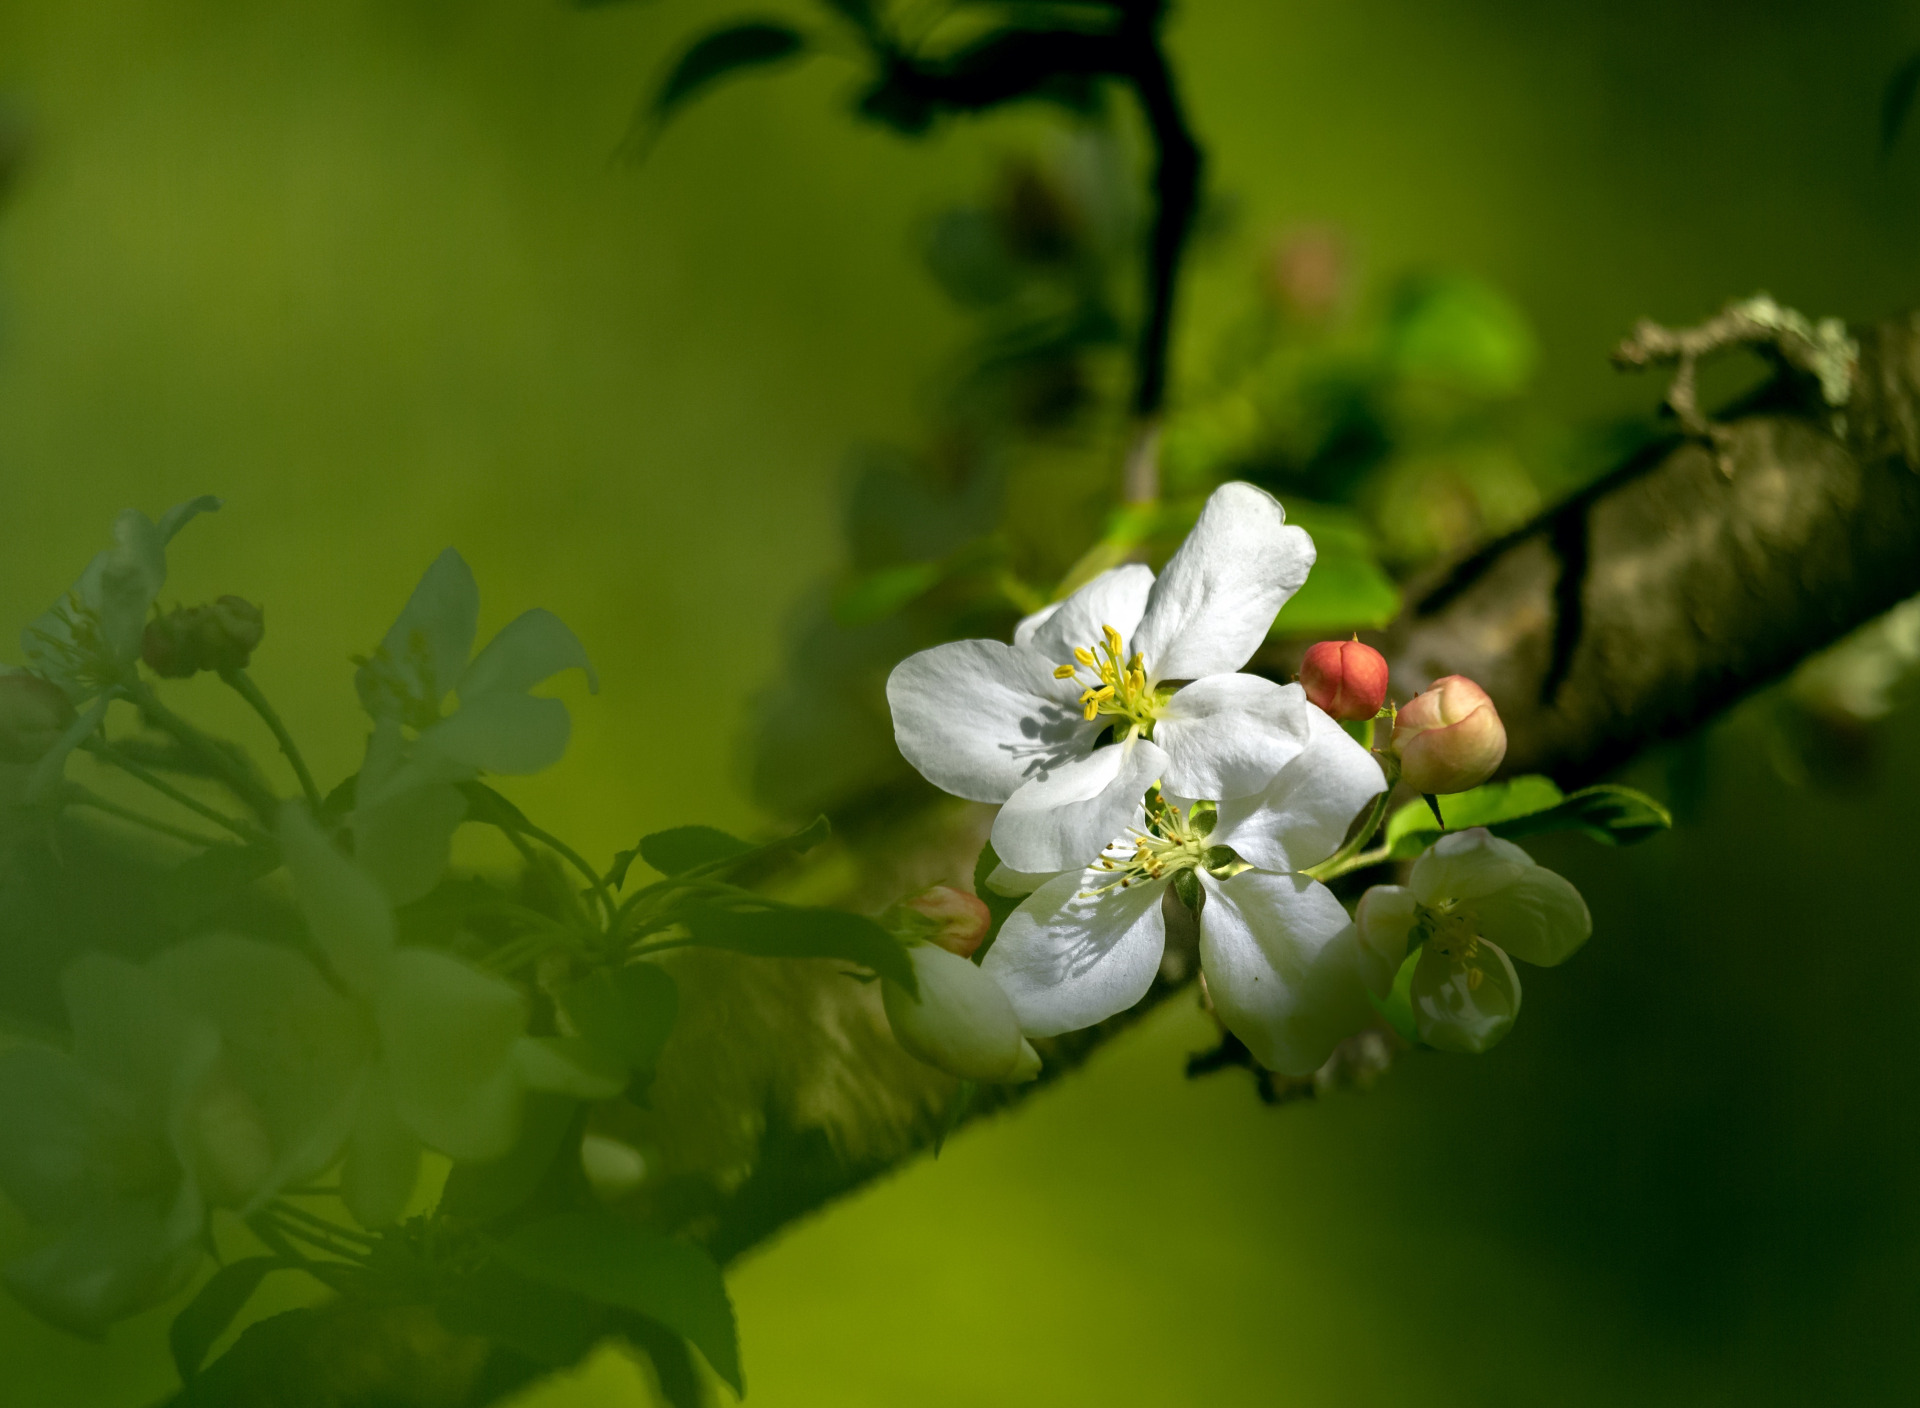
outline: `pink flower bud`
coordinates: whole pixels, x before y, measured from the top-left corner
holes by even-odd
[[[1377,650],[1356,640],[1319,642],[1308,649],[1299,676],[1309,701],[1337,720],[1360,721],[1374,719],[1384,703],[1388,686],[1388,664]]]
[[[1490,778],[1504,758],[1507,740],[1504,726],[1490,697],[1478,684],[1462,676],[1452,675],[1440,679],[1398,711],[1392,745],[1401,760],[1402,779],[1422,794],[1448,794],[1469,790]]]
[[[901,902],[898,908],[915,916],[912,925],[918,936],[963,958],[970,958],[984,939],[991,922],[991,914],[986,904],[976,896],[948,886],[934,886]]]

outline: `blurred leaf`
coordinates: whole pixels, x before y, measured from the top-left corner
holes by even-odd
[[[459,789],[468,802],[468,820],[520,833],[530,833],[537,829],[526,815],[509,799],[486,784],[476,781],[469,781],[458,784]]]
[[[890,616],[919,599],[939,583],[947,573],[947,565],[939,562],[913,562],[882,568],[854,577],[836,596],[833,607],[834,620],[842,626],[857,627]]]
[[[542,1092],[530,1093],[525,1102],[520,1135],[513,1147],[501,1158],[483,1163],[455,1163],[447,1179],[439,1206],[441,1212],[470,1221],[487,1221],[517,1209],[533,1197],[567,1144],[569,1132],[575,1132],[579,1102],[569,1097]]]
[[[1285,504],[1288,522],[1305,529],[1315,542],[1316,562],[1302,588],[1282,608],[1271,631],[1274,636],[1326,635],[1340,632],[1384,627],[1398,614],[1401,604],[1400,590],[1379,564],[1371,534],[1357,515],[1345,509],[1293,499]]]
[[[1507,397],[1521,390],[1531,375],[1538,351],[1527,319],[1505,296],[1483,282],[1460,274],[1417,280],[1405,286],[1398,294],[1389,329],[1390,358],[1402,374],[1477,396]]]
[[[785,24],[757,21],[724,27],[705,34],[684,51],[655,94],[636,127],[636,137],[643,142],[660,130],[686,104],[723,79],[752,69],[768,67],[800,54],[806,47],[805,37]]]
[[[602,1209],[562,1214],[521,1227],[494,1244],[495,1255],[506,1266],[524,1276],[589,1299],[642,1314],[685,1336],[736,1393],[744,1393],[734,1316],[719,1267],[701,1248],[664,1237]]]
[[[1916,52],[1899,65],[1890,76],[1883,91],[1880,127],[1881,151],[1883,158],[1891,152],[1902,136],[1914,105],[1916,94],[1920,92],[1920,52]]]
[[[652,1071],[671,1032],[678,1010],[678,989],[671,975],[654,963],[640,962],[610,971],[592,972],[565,988],[558,1001],[580,1035],[597,1048],[636,1071]]]
[[[282,1264],[273,1256],[258,1256],[232,1262],[219,1268],[174,1319],[169,1330],[169,1342],[174,1362],[183,1383],[194,1380],[214,1343],[222,1336],[268,1274]]]
[[[1449,833],[1482,825],[1504,839],[1568,830],[1578,831],[1608,845],[1633,844],[1671,826],[1671,816],[1658,801],[1634,789],[1609,783],[1565,794],[1545,776],[1527,775],[1438,799]],[[1386,838],[1393,859],[1413,859],[1443,834],[1424,800],[1403,805],[1388,822]]]
[[[273,872],[280,864],[279,848],[268,842],[246,845],[214,845],[170,870],[161,879],[157,903],[162,921],[178,929],[195,929],[216,916],[248,886]]]
[[[900,943],[871,918],[833,909],[777,907],[731,908],[701,903],[677,915],[695,944],[762,957],[841,959],[858,964],[918,995],[914,967]]]
[[[706,1408],[710,1401],[705,1385],[682,1337],[647,1317],[629,1314],[619,1317],[618,1330],[635,1347],[643,1351],[650,1364],[660,1396],[670,1408]]]
[[[604,1308],[588,1298],[526,1277],[490,1259],[469,1272],[448,1276],[438,1290],[434,1306],[436,1317],[445,1329],[455,1334],[475,1335],[501,1345],[549,1369],[577,1363],[601,1334],[607,1317]]]
[[[714,828],[700,825],[690,825],[652,834],[641,839],[636,849],[639,857],[655,870],[666,876],[676,876],[697,868],[739,859],[759,849],[756,845]]]
[[[983,847],[977,859],[973,875],[974,893],[987,907],[991,917],[987,933],[973,955],[973,961],[981,963],[995,941],[1004,921],[1022,902],[1024,897],[1000,895],[988,887],[986,880],[1002,863],[989,840]]]

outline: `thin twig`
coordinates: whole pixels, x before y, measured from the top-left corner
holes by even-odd
[[[251,843],[258,843],[268,839],[265,833],[248,823],[228,816],[195,798],[119,752],[103,740],[95,739],[82,744],[82,748],[108,763],[119,768],[169,799]]]
[[[244,669],[221,669],[220,678],[244,698],[271,731],[293,770],[309,805],[317,815],[323,807],[323,797],[297,745],[286,726],[258,686]]]

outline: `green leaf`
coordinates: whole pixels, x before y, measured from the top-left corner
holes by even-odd
[[[986,880],[1002,863],[989,840],[983,847],[977,859],[973,879],[975,893],[986,905],[991,916],[988,931],[973,955],[973,961],[980,964],[995,941],[1004,922],[1023,901],[1024,897],[1000,895],[988,887]]]
[[[710,1398],[685,1341],[681,1336],[644,1316],[625,1313],[617,1317],[616,1328],[635,1348],[643,1351],[651,1366],[660,1397],[671,1408],[708,1408]]]
[[[1386,998],[1370,998],[1375,1008],[1401,1038],[1414,1047],[1421,1046],[1415,1015],[1412,1009],[1410,992],[1412,980],[1421,952],[1417,948],[1407,955],[1396,974],[1394,983]]]
[[[1401,609],[1401,592],[1379,563],[1372,535],[1358,516],[1345,509],[1290,499],[1286,506],[1288,523],[1304,528],[1314,540],[1317,558],[1305,584],[1282,608],[1272,627],[1272,636],[1331,635],[1347,631],[1385,627]]]
[[[250,845],[215,845],[175,867],[160,880],[157,904],[162,921],[176,929],[196,929],[215,917],[249,885],[272,873],[282,863],[278,847],[268,841]]]
[[[192,1300],[173,1320],[168,1336],[174,1363],[183,1383],[193,1380],[200,1370],[209,1351],[254,1294],[264,1277],[282,1265],[274,1256],[258,1256],[232,1262],[216,1270]]]
[[[495,826],[500,829],[522,833],[530,833],[537,830],[529,818],[509,799],[484,783],[471,780],[456,784],[468,803],[468,819],[477,823]]]
[[[1883,91],[1880,127],[1881,154],[1883,158],[1889,154],[1901,138],[1920,89],[1920,53],[1915,53],[1900,64],[1890,76]]]
[[[913,562],[881,568],[855,577],[836,595],[832,610],[834,620],[843,627],[854,628],[881,620],[898,612],[936,587],[947,573],[947,564],[940,562]]]
[[[521,1275],[598,1302],[639,1313],[685,1336],[736,1393],[744,1393],[734,1316],[719,1267],[702,1249],[658,1234],[601,1209],[563,1214],[523,1226],[494,1244],[496,1259]]]
[[[487,1221],[520,1208],[537,1193],[557,1159],[570,1147],[577,1148],[577,1137],[569,1144],[568,1134],[579,1134],[576,1121],[580,1102],[565,1096],[542,1092],[530,1093],[525,1102],[520,1134],[513,1147],[501,1158],[482,1163],[455,1163],[447,1179],[439,1206],[441,1212],[470,1221]]]
[[[558,999],[575,1029],[593,1046],[636,1071],[650,1071],[655,1066],[677,1016],[678,990],[670,974],[655,964],[643,961],[613,970],[590,973],[569,986]]]
[[[711,827],[692,824],[643,837],[636,848],[640,858],[662,875],[677,876],[704,866],[717,866],[752,854],[761,847]]]
[[[643,122],[637,125],[643,133],[657,132],[686,104],[725,78],[753,69],[772,66],[800,54],[806,47],[805,37],[785,24],[757,21],[724,27],[705,34],[684,51],[651,100]]]
[[[474,1335],[502,1345],[543,1367],[558,1367],[576,1364],[603,1332],[607,1316],[603,1306],[588,1298],[517,1273],[491,1259],[471,1271],[449,1277],[439,1286],[433,1307],[442,1327],[455,1334]]]
[[[833,909],[772,906],[750,908],[699,903],[677,915],[695,944],[762,957],[843,959],[860,965],[918,995],[914,966],[900,943],[871,918]]]
[[[1543,775],[1525,775],[1440,799],[1448,832],[1483,826],[1505,839],[1576,829],[1608,845],[1632,844],[1671,826],[1670,813],[1654,799],[1634,789],[1612,784],[1594,786],[1567,795]],[[1385,830],[1391,859],[1414,859],[1444,833],[1424,801],[1408,803],[1394,813]]]

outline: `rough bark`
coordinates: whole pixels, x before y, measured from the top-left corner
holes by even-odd
[[[1715,428],[1714,443],[1678,437],[1650,447],[1587,490],[1443,574],[1381,638],[1402,696],[1447,673],[1466,673],[1490,688],[1510,729],[1509,771],[1544,771],[1569,784],[1606,772],[1653,743],[1689,732],[1814,652],[1920,588],[1920,316],[1855,330],[1862,349],[1843,423],[1792,370]],[[874,990],[849,980],[839,964],[750,963],[688,953],[678,968],[686,1007],[650,1100],[623,1130],[657,1159],[655,1175],[632,1211],[734,1258],[800,1217],[927,1152],[955,1090],[954,1081],[907,1058],[891,1040]],[[986,827],[987,809],[956,805],[931,811],[897,837],[890,869],[869,879],[876,903],[918,885],[966,878]],[[1156,989],[1137,1011],[1084,1033],[1042,1044],[1048,1063],[1042,1086],[1060,1077],[1192,977],[1193,951],[1190,935],[1176,936]],[[1036,1091],[985,1092],[975,1115]],[[415,1336],[442,1363],[466,1348]],[[313,1402],[371,1402],[350,1393]],[[414,1374],[444,1390],[444,1375]],[[1283,673],[1284,654],[1262,663]]]

